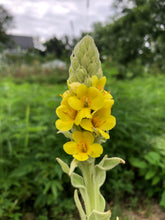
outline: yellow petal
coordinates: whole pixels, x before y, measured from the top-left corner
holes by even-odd
[[[94,158],[98,157],[102,154],[103,150],[102,146],[100,144],[96,143],[95,143],[91,145],[90,144],[88,151],[88,155]]]
[[[116,118],[114,116],[110,115],[106,120],[100,127],[101,129],[106,130],[111,130],[116,124]]]
[[[93,86],[100,90],[103,90],[104,87],[106,82],[106,77],[103,77],[99,79],[98,78],[95,74],[92,78],[92,86]]]
[[[112,95],[110,94],[111,93],[104,90],[103,93],[105,99],[113,99]]]
[[[77,97],[80,98],[84,96],[87,96],[87,93],[88,89],[86,85],[82,84],[77,88]]]
[[[101,119],[102,120],[107,120],[105,119],[109,116],[111,111],[110,107],[104,107],[100,109],[93,114],[93,118],[97,117]]]
[[[72,136],[74,141],[78,143],[79,142],[83,141],[83,132],[79,131],[75,131]]]
[[[92,78],[92,86],[96,87],[98,81],[98,77],[95,75],[93,75]]]
[[[70,120],[70,118],[68,114],[68,110],[69,111],[67,106],[63,105],[60,105],[56,110],[56,114],[57,114],[59,118],[65,121],[66,120]]]
[[[101,109],[104,105],[104,98],[102,94],[101,93],[97,95],[96,98],[95,98],[91,101],[91,105],[90,106],[92,110],[97,110]]]
[[[89,145],[93,143],[94,141],[94,136],[91,132],[85,131],[83,133],[84,138],[84,142],[88,145],[89,143]]]
[[[98,96],[99,92],[95,87],[89,87],[88,90],[88,95],[90,99],[93,99]]]
[[[75,96],[70,97],[68,99],[68,103],[70,106],[71,107],[76,110],[80,110],[82,107],[82,102]]]
[[[71,95],[71,93],[67,90],[62,96],[63,98],[61,102],[61,105],[68,105],[68,99]]]
[[[93,77],[92,75],[92,86],[96,87],[97,84],[99,79],[98,78],[95,74]]]
[[[83,129],[93,132],[93,125],[91,121],[91,119],[82,119],[80,123],[80,125]]]
[[[82,119],[85,118],[92,118],[91,110],[88,108],[82,108],[77,114],[76,118],[75,119],[75,124],[78,125],[79,125]]]
[[[71,141],[66,143],[63,145],[63,147],[64,151],[69,154],[72,155],[78,153],[78,151],[77,144],[75,142]]]
[[[88,159],[89,158],[87,154],[88,153],[77,153],[79,154],[74,154],[73,157],[78,160],[80,161],[84,161]]]
[[[91,132],[83,131],[75,131],[72,136],[75,142],[78,143],[84,143],[88,145],[88,144],[92,144],[94,141],[94,137],[92,133]]]
[[[97,130],[105,139],[109,139],[110,138],[109,134],[104,131],[101,129],[97,128]]]
[[[73,125],[73,121],[64,121],[60,119],[58,119],[55,123],[57,129],[63,131],[67,131],[71,129]]]
[[[110,108],[111,109],[114,103],[114,100],[112,99],[104,99],[104,104],[105,102],[104,106],[107,107],[109,106]]]
[[[103,77],[99,79],[98,80],[97,76],[93,76],[92,79],[92,86],[93,86],[100,90],[103,90],[104,87],[106,82],[106,77]]]
[[[101,90],[103,89],[106,83],[106,77],[105,76],[103,77],[100,79],[99,78],[99,82],[97,84],[97,88]]]

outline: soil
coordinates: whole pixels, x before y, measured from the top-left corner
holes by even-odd
[[[123,219],[132,220],[165,220],[165,211],[162,210],[159,206],[155,204],[151,207],[150,207],[145,210],[138,211],[134,211],[130,210],[132,211],[125,210],[123,216],[122,220]]]

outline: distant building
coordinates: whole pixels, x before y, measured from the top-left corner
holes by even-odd
[[[34,48],[34,45],[33,38],[28,36],[22,36],[10,35],[11,43],[10,41],[11,48],[20,48],[21,50],[25,50],[29,49]]]

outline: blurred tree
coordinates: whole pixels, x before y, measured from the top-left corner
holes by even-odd
[[[103,25],[100,23],[94,24],[94,31],[93,35],[95,39],[96,43],[100,50],[102,55],[111,56],[113,60],[114,60],[123,65],[127,66],[130,62],[134,62],[136,59],[140,59],[142,64],[153,65],[151,64],[156,63],[163,72],[165,69],[164,58],[165,60],[165,44],[163,43],[165,39],[165,0],[131,0],[127,1],[119,0],[115,3],[117,7],[122,9],[120,13],[116,17],[113,22]]]
[[[53,54],[56,58],[60,59],[64,59],[64,60],[68,58],[68,57],[71,53],[71,46],[68,36],[65,36],[61,39],[56,38],[58,37],[54,37],[45,42],[44,44],[46,47],[46,53],[48,53]]]
[[[10,14],[1,4],[0,7],[0,44],[3,44],[7,42],[8,41],[8,37],[6,33],[7,30],[11,25],[13,21],[13,18]]]

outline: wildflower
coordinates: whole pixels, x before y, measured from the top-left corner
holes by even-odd
[[[103,150],[102,146],[100,144],[96,143],[94,143],[94,137],[92,133],[87,131],[81,131],[83,132],[77,131],[75,131],[72,136],[73,137],[73,141],[68,142],[63,145],[65,152],[71,155],[73,155],[74,158],[80,161],[84,161],[88,159],[89,157],[90,156],[94,158],[98,157],[102,154]]]
[[[116,124],[116,120],[114,116],[111,115],[111,109],[109,104],[108,104],[99,110],[93,113],[92,118],[90,119],[82,119],[80,126],[84,129],[92,132],[96,131],[96,133],[101,134],[105,139],[109,139],[110,137],[108,133],[104,131],[106,131],[111,130],[115,125]]]
[[[90,118],[92,117],[91,112],[91,110],[98,110],[104,106],[104,98],[102,93],[97,89],[93,87],[89,87],[89,89],[86,85],[82,84],[77,88],[77,90],[76,95],[72,96],[68,98],[68,104],[74,109],[78,111],[78,113],[75,122],[76,125],[79,125],[83,117],[84,118]]]
[[[92,86],[95,87],[100,90],[103,90],[106,82],[106,77],[103,77],[99,79],[98,78],[95,74],[92,78]]]
[[[71,129],[74,123],[75,119],[77,115],[77,111],[72,108],[68,105],[68,100],[67,102],[68,98],[72,95],[68,92],[70,91],[67,91],[62,95],[63,99],[60,106],[56,109],[56,114],[57,114],[59,118],[56,122],[56,125],[57,129],[61,130],[62,131],[67,131]]]
[[[69,71],[69,77],[67,84],[69,89],[62,96],[61,105],[57,108],[56,112],[59,118],[56,122],[56,127],[67,137],[71,140],[63,145],[63,149],[67,154],[72,155],[75,159],[72,160],[70,168],[65,162],[58,158],[57,159],[64,172],[68,174],[71,179],[71,182],[74,187],[78,188],[82,198],[84,201],[82,206],[77,190],[75,190],[74,197],[76,205],[80,213],[81,219],[102,219],[109,220],[111,216],[110,210],[105,213],[105,201],[100,192],[100,188],[104,183],[106,175],[106,171],[111,169],[121,162],[125,162],[121,159],[116,157],[112,158],[108,158],[106,154],[100,163],[95,165],[95,158],[99,157],[103,152],[103,148],[100,143],[104,142],[104,139],[110,138],[108,131],[114,127],[116,123],[115,117],[111,115],[111,109],[114,102],[112,95],[108,92],[104,90],[106,79],[103,75],[99,58],[99,54],[93,40],[90,36],[85,36],[75,47],[71,56],[71,65]],[[75,169],[77,166],[80,170],[81,174],[76,174]]]
[[[101,91],[104,97],[104,101],[106,102],[108,101],[112,107],[113,103],[114,105],[114,101],[112,95],[111,96],[110,92],[105,91],[104,88],[106,81],[106,77],[103,77],[99,79],[98,78],[95,74],[93,77],[92,75],[92,86],[97,88],[97,89]]]

